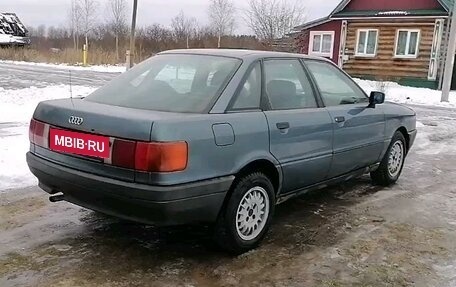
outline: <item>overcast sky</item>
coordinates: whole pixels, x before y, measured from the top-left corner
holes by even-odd
[[[71,0],[0,0],[0,12],[15,12],[26,26],[36,26],[43,24],[50,26],[66,25],[67,21],[68,9]],[[142,26],[147,24],[158,23],[165,25],[170,25],[170,19],[182,9],[187,16],[195,17],[202,23],[208,22],[206,13],[209,0],[139,0],[138,15],[138,24]],[[302,0],[307,8],[307,20],[312,20],[327,15],[337,4],[341,0],[324,0],[320,1],[310,0]],[[100,16],[100,21],[105,21],[106,2],[109,0],[98,0],[98,9]],[[247,0],[233,0],[240,12],[247,7]],[[247,33],[248,30],[240,19],[237,25],[237,33]],[[133,0],[127,0],[128,6],[132,5]]]

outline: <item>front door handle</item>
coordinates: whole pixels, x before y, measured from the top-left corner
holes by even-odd
[[[291,128],[290,127],[290,126],[289,122],[280,122],[282,123],[277,123],[276,125],[279,130],[283,130]]]
[[[336,123],[340,123],[345,122],[345,117],[341,116],[337,117],[335,117],[335,121]]]

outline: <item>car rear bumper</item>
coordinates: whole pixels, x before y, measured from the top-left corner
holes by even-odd
[[[103,177],[67,168],[28,152],[27,157],[27,162],[32,173],[38,178],[40,187],[50,194],[63,193],[64,200],[80,206],[114,216],[143,223],[161,226],[177,225],[191,223],[215,221],[223,204],[226,195],[235,177],[230,176],[193,183],[171,186],[152,186]]]

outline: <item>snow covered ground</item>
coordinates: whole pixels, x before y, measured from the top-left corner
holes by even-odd
[[[44,88],[31,88],[16,90],[7,90],[0,87],[0,191],[7,189],[28,186],[36,183],[35,179],[29,172],[25,159],[25,154],[29,147],[28,131],[29,123],[35,108],[40,101],[54,99],[70,97],[70,90],[69,86],[63,85],[57,85]],[[77,86],[72,86],[73,94],[84,96],[92,92],[95,88],[91,87]]]
[[[95,72],[114,73],[121,73],[125,71],[127,67],[119,65],[118,66],[108,65],[97,65],[89,66],[85,67],[65,64],[58,64],[40,63],[30,62],[18,61],[0,60],[0,63],[8,64],[12,64],[20,66],[33,66],[50,68],[57,69],[71,70],[80,71],[91,71]]]
[[[422,88],[418,88],[408,87],[402,86],[394,82],[381,82],[371,81],[356,79],[357,82],[368,94],[372,91],[381,91],[383,90],[386,94],[386,100],[405,104],[424,105],[430,106],[449,107],[456,107],[456,92],[454,91],[450,93],[449,103],[441,103],[441,91],[434,90]]]
[[[30,119],[36,106],[40,101],[54,99],[70,97],[70,87],[66,85],[51,85],[44,87],[34,87],[19,89],[2,89],[0,81],[0,190],[29,186],[35,183],[34,177],[30,174],[24,158],[29,147],[28,136],[28,127]],[[427,89],[404,87],[394,83],[383,84],[371,81],[357,80],[360,85],[368,93],[373,90],[379,90],[382,85],[387,95],[387,100],[408,104],[445,107],[456,107],[456,93],[452,93],[450,97],[450,103],[440,103],[440,92]],[[38,65],[51,68],[77,69],[100,70],[118,73],[124,67],[92,67],[88,68],[45,64],[28,63],[24,65]],[[432,143],[427,138],[428,130],[433,128],[432,123],[423,124],[419,122],[418,127],[423,130],[417,141],[417,146],[427,146]],[[89,94],[97,88],[79,85],[72,87],[73,95],[84,96]],[[444,130],[445,133],[456,133],[456,126],[453,130]],[[439,151],[445,150],[445,146],[438,146]],[[25,63],[16,63],[21,66]]]

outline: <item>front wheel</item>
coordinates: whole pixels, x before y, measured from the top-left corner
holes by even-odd
[[[218,244],[224,249],[235,254],[240,254],[248,251],[256,247],[262,240],[266,234],[270,226],[275,206],[275,195],[273,186],[267,176],[262,173],[254,173],[241,177],[234,185],[231,196],[224,210],[222,210],[216,224],[215,237]]]
[[[389,147],[378,169],[371,173],[371,177],[374,183],[379,185],[388,186],[396,183],[400,176],[402,172],[407,152],[406,149],[406,141],[402,133],[398,131],[394,135]]]

